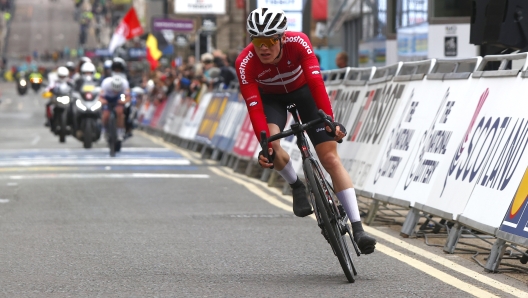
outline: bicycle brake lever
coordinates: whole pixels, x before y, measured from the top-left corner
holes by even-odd
[[[331,128],[331,132],[326,132],[332,135],[332,133],[335,137],[336,127],[332,120],[330,116],[325,113],[320,108],[318,112],[318,113],[323,120],[324,118],[324,123]],[[339,141],[336,142],[341,143],[344,141],[341,138]]]

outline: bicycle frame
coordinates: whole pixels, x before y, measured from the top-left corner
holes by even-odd
[[[346,241],[344,241],[344,235],[348,233],[349,236],[357,255],[361,254],[352,236],[352,232],[348,223],[348,216],[341,213],[335,200],[335,192],[330,184],[325,177],[319,163],[312,155],[308,141],[303,131],[323,122],[335,132],[336,128],[330,117],[325,114],[322,110],[318,110],[320,118],[301,124],[295,105],[288,106],[288,111],[292,114],[294,121],[290,130],[282,132],[267,138],[265,130],[261,132],[261,145],[263,150],[263,154],[271,164],[273,162],[267,151],[269,142],[270,142],[293,135],[297,136],[297,145],[301,153],[303,164],[303,168],[308,188],[311,194],[310,199],[316,218],[318,225],[321,229],[322,234],[329,243],[334,253],[337,257],[349,282],[354,282],[354,277],[357,273],[354,267]]]

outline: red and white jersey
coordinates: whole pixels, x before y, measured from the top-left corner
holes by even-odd
[[[260,140],[260,131],[265,130],[270,136],[260,94],[260,92],[267,94],[284,94],[292,92],[307,84],[315,100],[317,107],[333,118],[330,100],[326,91],[319,64],[308,37],[304,33],[285,31],[286,41],[283,45],[281,60],[276,64],[262,64],[255,51],[254,45],[250,43],[237,58],[235,65],[242,95],[245,100],[252,123],[257,136]]]

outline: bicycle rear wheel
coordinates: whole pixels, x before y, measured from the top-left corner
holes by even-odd
[[[303,164],[305,176],[308,180],[308,186],[315,199],[316,205],[314,209],[321,219],[329,241],[335,255],[336,255],[348,281],[352,284],[355,280],[353,276],[356,272],[349,253],[348,247],[339,227],[338,216],[334,213],[333,199],[327,186],[324,178],[315,161],[306,159]]]

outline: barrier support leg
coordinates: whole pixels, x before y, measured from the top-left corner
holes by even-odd
[[[365,224],[370,226],[374,220],[376,216],[376,214],[379,208],[379,201],[377,200],[373,200],[369,206],[368,214],[366,219],[365,220]]]
[[[453,254],[455,252],[456,246],[460,238],[462,231],[462,226],[457,223],[449,230],[449,232],[448,237],[444,246],[443,251],[447,253]]]
[[[213,160],[218,160],[224,157],[223,156],[223,155],[221,151],[217,149],[214,149],[211,154],[210,158]]]
[[[493,245],[486,264],[484,269],[488,272],[497,272],[501,261],[507,246],[506,241],[501,239],[497,239],[495,243]]]
[[[238,158],[234,156],[230,156],[230,160],[229,158],[227,166],[230,168],[234,168],[234,165],[239,158]]]
[[[267,182],[268,182],[268,186],[273,187],[275,185],[277,181],[278,175],[277,171],[271,171],[271,173]]]
[[[252,162],[248,162],[248,163],[245,170],[244,174],[247,176],[251,176],[252,171],[254,166],[254,163]]]
[[[407,215],[400,232],[400,236],[407,238],[412,235],[413,235],[417,224],[420,218],[420,211],[414,208],[411,208]]]
[[[227,166],[228,163],[230,158],[231,158],[231,155],[227,153],[224,153],[222,156],[221,161],[221,165],[223,166]]]
[[[274,170],[268,169],[264,169],[261,176],[260,180],[264,182],[268,181],[272,171]]]

